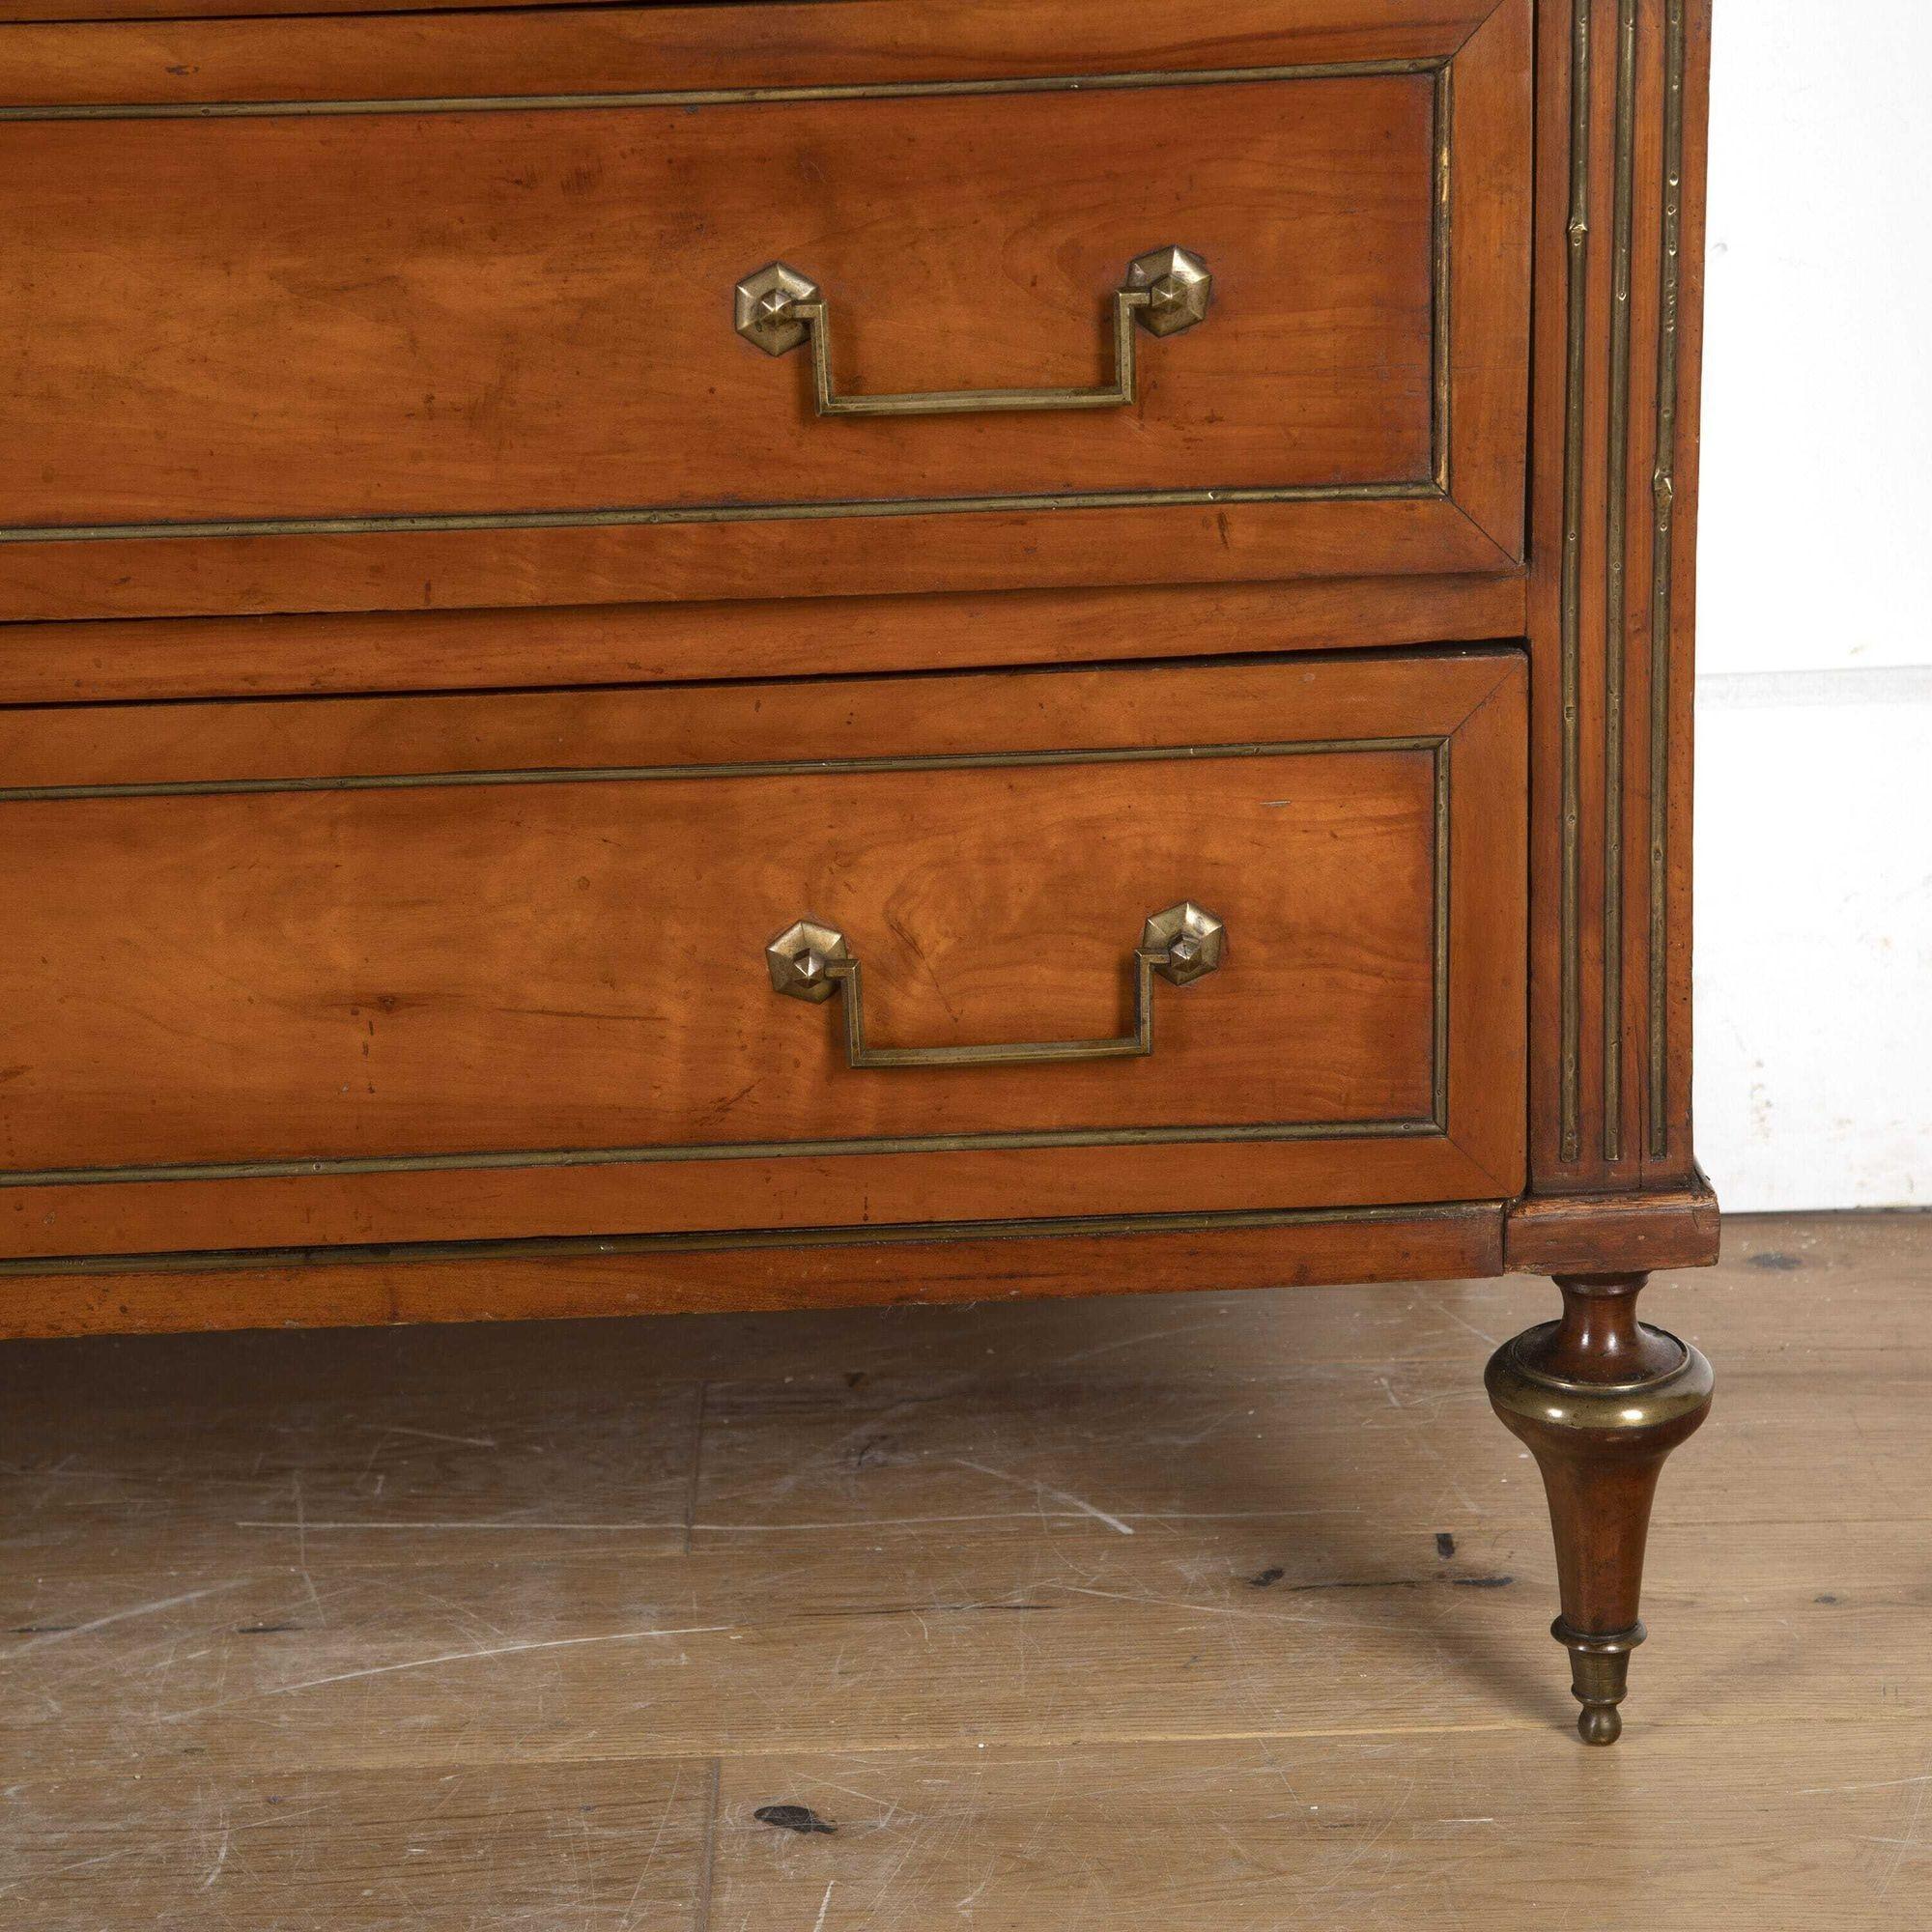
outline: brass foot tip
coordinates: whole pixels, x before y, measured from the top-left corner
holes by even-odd
[[[1621,1633],[1592,1634],[1574,1630],[1559,1617],[1550,1634],[1572,1653],[1572,1691],[1581,1706],[1577,1727],[1585,1745],[1606,1747],[1619,1740],[1623,1727],[1618,1707],[1626,1695],[1631,1653],[1645,1640],[1645,1631],[1640,1623]]]
[[[1610,1747],[1621,1737],[1623,1727],[1620,1713],[1614,1705],[1585,1705],[1579,1714],[1577,1727],[1583,1742],[1591,1747]]]

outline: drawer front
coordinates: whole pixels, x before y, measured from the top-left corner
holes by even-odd
[[[1434,571],[1508,571],[1520,553],[1528,296],[1529,4],[1276,7],[1280,24],[1219,32],[1221,9],[1177,0],[1135,39],[1088,7],[1015,50],[1000,40],[1006,9],[933,8],[959,43],[945,79],[905,78],[903,8],[785,7],[727,7],[631,14],[614,52],[603,16],[541,15],[530,25],[553,90],[533,97],[526,61],[489,61],[452,21],[411,23],[410,59],[371,63],[366,44],[394,21],[259,23],[245,71],[221,71],[234,31],[174,27],[183,60],[123,71],[111,29],[45,29],[1,71],[8,273],[0,280],[0,331],[30,348],[5,380],[10,459],[0,482],[0,615],[68,617]],[[329,82],[389,98],[325,99]]]
[[[0,739],[0,892],[17,925],[1,960],[0,1222],[12,1256],[1275,1208],[1506,1196],[1520,1184],[1522,1130],[1524,674],[1512,653],[648,691],[11,712]],[[1149,916],[1193,903],[1221,922],[1192,950]]]

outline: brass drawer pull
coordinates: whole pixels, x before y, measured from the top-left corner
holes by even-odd
[[[817,412],[821,416],[896,416],[984,412],[1109,409],[1132,405],[1137,395],[1136,324],[1157,337],[1182,332],[1206,319],[1213,281],[1204,262],[1183,248],[1169,246],[1136,257],[1113,298],[1114,376],[1112,383],[1092,388],[1029,388],[879,394],[837,394],[833,370],[831,312],[815,281],[779,261],[739,281],[733,294],[736,330],[770,355],[783,355],[810,339]]]
[[[1182,987],[1219,969],[1226,950],[1223,921],[1189,901],[1148,918],[1136,954],[1135,1022],[1133,1032],[1115,1038],[926,1047],[873,1047],[866,1040],[860,962],[839,931],[810,919],[799,921],[770,942],[766,951],[773,986],[783,995],[818,1004],[842,991],[848,1065],[857,1069],[914,1066],[984,1065],[1146,1057],[1153,1051],[1152,981],[1155,975]]]

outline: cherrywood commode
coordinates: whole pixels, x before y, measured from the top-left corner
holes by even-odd
[[[1717,1210],[1693,1159],[1688,1096],[1690,715],[1705,0],[968,0],[393,11],[376,0],[0,0],[7,464],[0,477],[0,1333],[84,1332],[783,1306],[1545,1271],[1565,1314],[1496,1353],[1490,1396],[1545,1471],[1583,1737],[1616,1738],[1657,1473],[1709,1409],[1710,1365],[1634,1315],[1647,1271],[1715,1259]]]

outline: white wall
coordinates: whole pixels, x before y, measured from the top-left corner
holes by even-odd
[[[1727,1208],[1738,1209],[1932,1204],[1932,123],[1921,83],[1932,65],[1932,6],[1923,0],[1719,0],[1715,50],[1700,582],[1696,983],[1698,1150]]]

